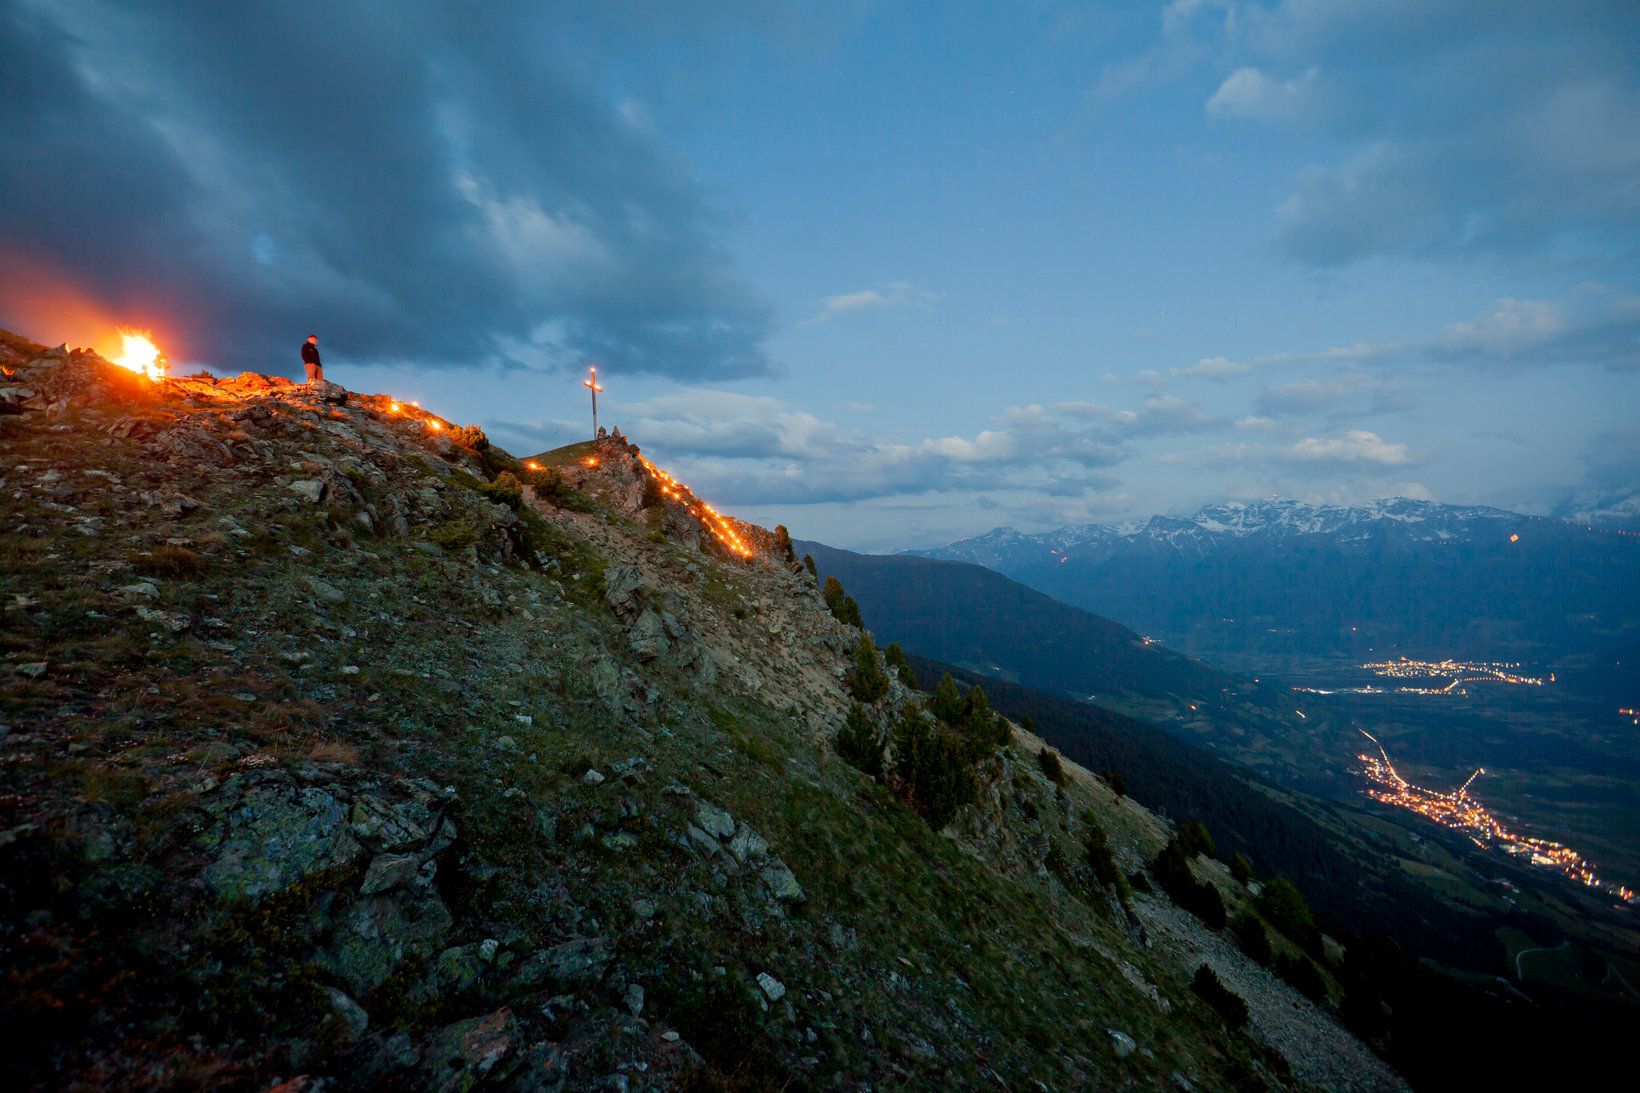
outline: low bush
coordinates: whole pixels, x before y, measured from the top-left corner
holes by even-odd
[[[469,449],[475,452],[482,452],[488,449],[490,444],[482,429],[475,425],[469,425],[453,428],[450,432],[450,438],[453,443],[461,447]]]
[[[1274,958],[1274,970],[1279,977],[1312,1001],[1320,1004],[1326,1000],[1326,989],[1324,981],[1316,965],[1304,956],[1289,956],[1282,954]]]
[[[428,540],[450,553],[465,549],[476,544],[478,537],[477,529],[463,521],[453,520],[439,524],[428,531]]]
[[[1176,905],[1192,913],[1206,925],[1215,930],[1223,929],[1227,923],[1227,914],[1221,896],[1212,884],[1196,880],[1189,868],[1189,860],[1184,853],[1177,838],[1167,844],[1152,864],[1152,871],[1158,883]]]
[[[1050,748],[1042,748],[1037,755],[1038,763],[1044,775],[1057,786],[1063,785],[1065,777],[1064,769],[1059,755]]]
[[[1198,967],[1192,982],[1192,990],[1204,999],[1225,1021],[1233,1030],[1245,1025],[1249,1016],[1247,1004],[1241,996],[1226,988],[1208,965],[1203,964]]]
[[[132,558],[133,569],[143,574],[175,578],[186,577],[197,573],[205,567],[205,557],[185,547],[173,545],[159,545],[148,555],[138,555]]]
[[[502,471],[492,482],[479,486],[477,493],[496,503],[504,504],[513,509],[518,509],[522,501],[522,482],[510,471]]]
[[[1262,922],[1249,912],[1243,911],[1237,915],[1231,924],[1232,930],[1243,953],[1260,965],[1268,965],[1272,958],[1272,950],[1268,935]]]

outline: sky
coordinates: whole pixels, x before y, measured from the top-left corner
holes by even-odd
[[[1525,0],[1180,0],[1167,4],[549,0],[225,3],[0,0],[0,69],[25,76],[0,84],[0,326],[46,341],[109,347],[116,323],[153,330],[176,367],[302,375],[298,346],[316,332],[329,379],[413,399],[524,456],[590,435],[586,368],[599,368],[601,419],[722,510],[808,538],[866,551],[926,546],[1005,525],[1026,530],[1188,513],[1209,502],[1277,496],[1340,504],[1398,495],[1550,513],[1634,490],[1640,466],[1640,4]]]

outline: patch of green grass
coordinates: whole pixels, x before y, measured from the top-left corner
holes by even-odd
[[[449,520],[429,529],[427,539],[448,552],[454,553],[475,545],[478,539],[478,532],[472,525],[462,520]]]
[[[84,770],[81,774],[81,793],[89,803],[105,803],[122,810],[131,808],[143,800],[148,791],[147,780],[135,772],[107,766],[99,766]]]

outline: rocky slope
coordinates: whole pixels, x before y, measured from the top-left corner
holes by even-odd
[[[1094,823],[1108,831],[1123,871],[1140,871],[1168,837],[1167,825],[1070,763],[1056,785],[1024,732],[980,765],[980,795],[941,834],[833,751],[860,632],[833,619],[808,573],[781,556],[772,535],[715,514],[618,439],[518,461],[467,430],[395,400],[255,376],[151,382],[90,355],[7,340],[1,416],[4,606],[0,643],[0,1015],[11,1045],[0,1064],[9,1089],[468,1089],[1397,1088],[1400,1082],[1326,1015],[1152,896],[1133,896],[1131,912],[1094,880],[1077,847]],[[1188,986],[1204,960],[1254,1002],[1248,1027],[1232,1031]],[[895,679],[867,716],[886,726],[915,696]],[[1234,909],[1249,898],[1223,871],[1197,863]]]

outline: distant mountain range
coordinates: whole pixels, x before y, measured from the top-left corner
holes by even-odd
[[[1405,653],[1523,661],[1565,674],[1574,685],[1591,693],[1626,695],[1640,687],[1640,536],[1495,509],[1398,498],[1356,506],[1315,506],[1290,500],[1213,504],[1186,518],[1162,516],[1124,526],[1083,525],[1030,535],[1005,527],[937,549],[905,553],[983,565],[1064,602],[1128,624],[1189,654],[1253,672],[1279,658],[1362,656]]]

